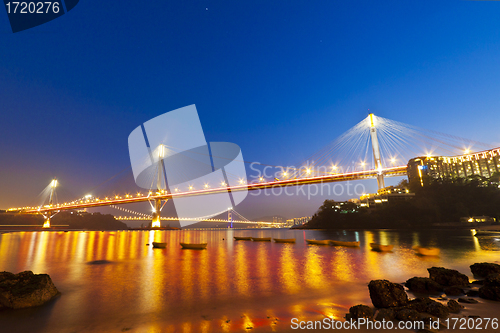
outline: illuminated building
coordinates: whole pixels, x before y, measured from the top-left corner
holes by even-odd
[[[286,226],[289,227],[295,226],[298,225],[302,225],[310,221],[311,217],[302,217],[298,218],[294,218],[286,220]]]
[[[434,156],[418,157],[411,159],[408,163],[407,174],[410,182],[419,182],[423,185],[423,178],[428,177],[435,179],[440,178],[464,178],[475,175],[489,178],[495,173],[500,171],[500,147],[493,149],[471,154],[467,154],[459,156],[448,157],[442,156]]]
[[[412,199],[416,195],[413,193],[409,193],[409,190],[405,188],[399,188],[392,186],[388,186],[377,191],[377,193],[369,194],[364,194],[360,197],[359,202],[360,207],[373,207],[379,204],[391,203],[395,202],[404,201]]]
[[[278,217],[274,216],[273,219],[273,223],[283,223],[283,219],[282,217]]]
[[[496,222],[496,219],[494,217],[484,216],[473,216],[471,217],[464,217],[460,218],[461,223],[462,222],[475,223],[491,223]]]

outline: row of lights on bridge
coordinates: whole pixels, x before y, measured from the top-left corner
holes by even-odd
[[[61,204],[45,205],[44,208],[58,207],[70,205],[74,205],[80,203],[89,203],[96,202],[109,201],[113,200],[113,198],[107,197],[103,199],[97,198],[89,194],[84,197],[78,200],[67,202]],[[115,200],[124,199],[131,199],[135,197],[127,193],[124,197],[117,195],[114,196]],[[58,184],[57,180],[54,179],[49,186],[54,189]],[[21,207],[23,208],[12,209],[10,210],[29,209],[36,209],[41,207]],[[306,175],[312,175],[312,168],[306,168],[305,171]],[[246,184],[246,180],[239,178],[239,184],[242,185]],[[168,192],[164,190],[161,190],[155,193],[163,195]],[[262,183],[267,181],[264,177],[259,177],[259,182]],[[285,178],[289,176],[289,172],[285,171],[282,174]],[[224,187],[228,185],[225,181],[221,181],[220,185]],[[194,186],[190,185],[188,189],[190,191],[195,190]],[[205,182],[204,187],[206,189],[210,188],[209,184]],[[138,192],[136,197],[141,197],[144,195]],[[154,195],[153,191],[148,192],[148,196]],[[337,170],[337,166],[333,165],[332,170]],[[175,187],[174,192],[178,193],[179,189]],[[366,163],[362,162],[362,166]],[[276,181],[280,179],[275,178]]]

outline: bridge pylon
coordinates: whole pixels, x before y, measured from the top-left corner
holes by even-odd
[[[52,206],[56,187],[57,187],[58,183],[57,179],[55,178],[51,181],[50,186],[51,190],[50,193],[49,202],[49,206]],[[42,214],[44,217],[44,221],[43,228],[50,228],[51,226],[51,219],[55,214],[52,213],[54,212],[50,210],[46,212],[46,215]]]
[[[166,183],[165,168],[163,163],[163,159],[166,154],[166,147],[162,144],[160,144],[155,151],[157,155],[153,157],[157,159],[157,172],[156,183],[157,195],[164,194],[166,190]],[[151,228],[157,228],[161,227],[161,210],[167,201],[169,199],[163,199],[164,202],[162,206],[162,199],[154,198],[153,216],[152,221]]]
[[[232,210],[231,208],[228,208],[228,217],[229,227],[232,228],[233,228]]]
[[[382,171],[383,168],[381,160],[380,148],[377,135],[377,130],[375,124],[373,112],[369,114],[370,130],[370,134],[373,151],[374,160],[375,164],[375,169],[378,170],[377,177],[378,189],[381,189],[385,187],[384,178]]]

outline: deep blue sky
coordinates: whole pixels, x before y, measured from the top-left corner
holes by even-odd
[[[11,32],[6,13],[0,13],[0,209],[32,203],[53,176],[57,176],[66,192],[79,196],[130,165],[127,144],[128,135],[138,125],[162,113],[195,103],[208,141],[227,141],[237,143],[242,149],[245,160],[280,165],[302,160],[366,117],[368,108],[380,116],[497,145],[500,141],[500,1],[454,1],[193,1],[189,2],[151,1],[81,1],[73,10],[52,22],[15,34]],[[250,218],[275,214],[288,216],[311,215],[326,197],[272,198],[262,196],[249,198],[237,209]],[[375,180],[367,186],[375,191]]]

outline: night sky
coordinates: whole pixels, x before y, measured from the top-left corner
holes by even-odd
[[[0,9],[0,209],[37,203],[36,197],[54,176],[60,180],[60,197],[81,197],[109,178],[124,170],[119,176],[99,187],[95,194],[111,193],[133,182],[127,144],[128,135],[137,126],[162,113],[192,104],[196,105],[208,141],[228,141],[240,145],[245,160],[277,165],[295,164],[318,150],[367,116],[369,110],[380,116],[410,124],[500,146],[500,1],[199,1],[81,1],[72,11],[48,23],[22,32],[12,33],[6,12]],[[288,217],[312,215],[327,196],[269,197],[249,196],[236,210],[249,218],[277,214]],[[366,184],[368,190],[376,191],[374,180]],[[346,194],[335,199],[350,199]]]

